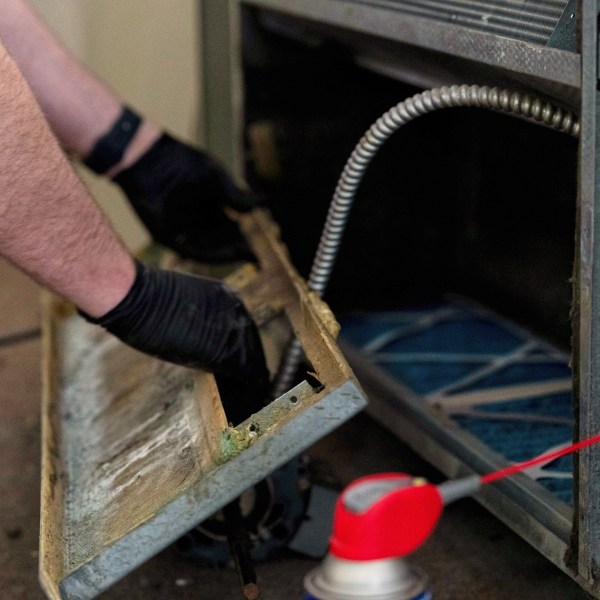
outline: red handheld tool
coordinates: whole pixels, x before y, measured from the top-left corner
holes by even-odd
[[[555,451],[547,453],[483,476],[475,475],[434,485],[421,478],[416,478],[403,473],[386,473],[366,476],[350,484],[341,495],[337,503],[334,516],[334,526],[330,546],[330,553],[340,559],[366,561],[406,556],[418,548],[432,533],[443,511],[443,506],[457,499],[472,495],[484,485],[527,469],[543,462],[547,463],[562,456],[600,442],[600,434]]]

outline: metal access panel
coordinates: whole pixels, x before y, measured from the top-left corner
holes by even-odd
[[[139,565],[366,406],[364,395],[334,340],[339,327],[326,305],[312,294],[288,262],[286,251],[267,212],[239,216],[240,225],[259,262],[258,268],[247,265],[229,275],[228,282],[238,289],[260,329],[271,368],[275,369],[292,331],[299,338],[319,385],[304,381],[234,428],[228,424],[213,376],[158,361],[132,349],[79,317],[72,306],[50,296],[45,303],[42,496],[40,556],[40,574],[44,589],[52,600],[86,600],[96,596]]]

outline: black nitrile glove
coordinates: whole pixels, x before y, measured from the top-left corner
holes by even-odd
[[[124,191],[140,218],[156,241],[171,248],[184,257],[211,263],[231,262],[237,260],[255,260],[235,223],[225,215],[223,208],[229,207],[242,212],[250,211],[257,203],[256,197],[239,189],[232,181],[224,169],[206,154],[164,134],[137,162],[117,175],[114,180]]]
[[[114,308],[102,317],[95,319],[79,311],[90,322],[100,325],[127,344],[150,355],[181,365],[213,372],[225,382],[224,387],[231,392],[222,398],[228,418],[236,423],[262,407],[267,394],[268,377],[263,350],[256,326],[236,293],[218,280],[202,278],[164,270],[150,268],[137,263],[136,279],[127,296]],[[250,411],[240,412],[236,405],[238,399],[252,407]],[[232,398],[233,389],[241,398]]]

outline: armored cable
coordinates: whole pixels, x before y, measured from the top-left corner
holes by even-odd
[[[415,95],[401,102],[386,112],[367,130],[352,152],[337,183],[308,280],[308,287],[322,297],[329,281],[356,193],[369,164],[385,141],[402,126],[420,116],[443,108],[460,107],[478,107],[516,115],[526,120],[540,124],[576,137],[579,133],[580,124],[574,115],[559,106],[518,91],[503,90],[496,87],[472,85],[455,85],[447,87],[434,88]],[[280,369],[273,388],[273,397],[276,398],[288,390],[302,356],[302,348],[296,338],[292,343]]]

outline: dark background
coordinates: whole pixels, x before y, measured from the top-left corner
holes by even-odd
[[[467,295],[520,322],[538,334],[567,348],[570,340],[569,316],[576,207],[576,139],[509,116],[478,109],[453,108],[422,116],[401,128],[387,141],[372,162],[359,189],[326,298],[336,313],[351,309],[390,309],[450,292]],[[267,120],[272,126],[282,176],[268,182],[255,172],[252,160],[248,163],[248,177],[254,188],[264,192],[297,268],[307,276],[335,185],[349,155],[363,133],[384,111],[421,90],[356,67],[349,51],[333,42],[305,44],[271,32],[259,31],[261,44],[248,45],[246,53],[247,124]]]

